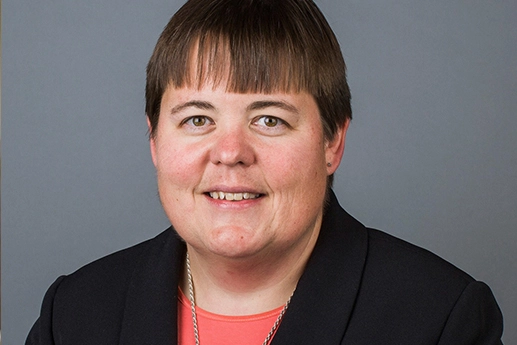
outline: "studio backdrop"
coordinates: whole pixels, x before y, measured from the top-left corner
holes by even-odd
[[[335,179],[335,190],[343,207],[367,226],[379,228],[432,251],[491,286],[505,317],[504,342],[517,344],[517,86],[517,1],[483,1],[321,0],[317,2],[337,34],[347,63],[354,118],[348,133],[344,158]],[[56,0],[4,0],[2,4],[2,220],[2,340],[5,345],[22,344],[38,313],[45,290],[59,275],[70,273],[90,261],[158,234],[169,225],[157,197],[155,173],[149,152],[144,107],[145,66],[162,29],[183,0],[102,0],[80,1]]]

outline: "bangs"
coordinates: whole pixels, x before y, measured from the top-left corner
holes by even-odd
[[[211,85],[215,87],[226,84],[226,92],[245,93],[299,92],[304,91],[314,94],[316,90],[314,86],[320,84],[316,81],[312,81],[309,76],[319,76],[315,71],[316,67],[305,51],[299,51],[289,37],[279,37],[278,32],[273,40],[271,34],[262,32],[265,37],[258,36],[256,32],[246,32],[253,38],[240,32],[233,34],[218,32],[211,32],[199,33],[184,49],[184,57],[178,56],[177,61],[181,61],[180,65],[176,64],[169,69],[167,78],[169,85],[176,87],[187,87],[200,88],[206,85]]]
[[[156,50],[163,54],[164,60],[157,57],[156,61],[164,63],[160,68],[162,74],[156,77],[161,80],[162,88],[171,85],[178,87],[190,86],[198,88],[208,83],[218,86],[222,83],[226,85],[227,91],[241,93],[251,92],[259,93],[308,91],[315,96],[329,92],[335,84],[336,76],[343,73],[344,65],[338,44],[330,29],[325,30],[327,23],[311,2],[292,2],[285,0],[256,1],[246,0],[199,1],[194,0],[179,11],[169,24],[170,32],[166,28]]]
[[[224,36],[219,33],[208,33],[197,38],[188,49],[188,57],[185,61],[185,65],[170,72],[169,84],[175,87],[191,87],[199,89],[207,85],[215,87],[225,84],[227,92],[240,93],[261,93],[310,91],[310,84],[307,78],[308,71],[303,68],[308,65],[300,54],[296,54],[294,47],[285,41],[279,42],[267,42],[263,40],[250,39],[246,37],[230,37]]]

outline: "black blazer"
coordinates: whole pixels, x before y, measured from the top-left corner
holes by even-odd
[[[299,283],[288,310],[272,342],[273,345],[313,345],[406,344],[410,345],[423,344],[457,345],[468,344],[501,344],[502,315],[488,286],[473,279],[465,273],[431,253],[379,231],[366,228],[343,210],[339,205],[334,195],[331,195],[318,241]],[[169,228],[155,238],[113,254],[89,264],[70,275],[58,278],[46,293],[40,314],[27,339],[26,345],[66,344],[71,345],[171,345],[177,343],[177,289],[179,277],[184,263],[185,246],[173,229]]]

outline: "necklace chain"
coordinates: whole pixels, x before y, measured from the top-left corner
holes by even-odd
[[[192,319],[194,332],[195,342],[196,345],[200,345],[199,336],[199,331],[197,321],[197,317],[194,290],[193,281],[192,277],[190,263],[189,254],[187,251],[186,258],[186,262],[187,274],[189,293],[189,298],[191,306]],[[262,345],[268,345],[275,332],[279,326],[281,321],[283,317],[286,312],[291,300],[294,290],[293,292],[287,301],[266,337]]]

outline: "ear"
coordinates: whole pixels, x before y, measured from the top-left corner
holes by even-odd
[[[346,134],[350,123],[350,119],[347,119],[343,125],[339,127],[334,137],[331,141],[327,141],[325,145],[325,155],[327,166],[327,174],[330,175],[334,173],[337,169],[341,161],[345,146]]]
[[[152,127],[150,121],[148,117],[146,117],[147,121],[148,131],[150,134],[149,136],[150,148],[151,155],[154,166],[157,167],[156,148],[156,146],[155,137],[151,135],[152,131]]]

